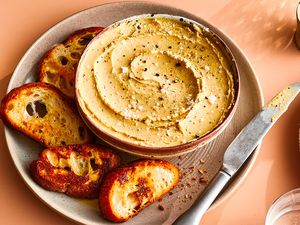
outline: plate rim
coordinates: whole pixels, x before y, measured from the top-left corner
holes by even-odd
[[[23,55],[14,69],[9,82],[6,90],[6,94],[13,89],[13,84],[16,74],[32,49],[37,45],[39,41],[43,39],[46,35],[50,33],[55,29],[62,23],[67,20],[72,18],[83,12],[96,8],[101,7],[108,5],[129,4],[146,4],[166,7],[186,13],[190,14],[208,23],[213,26],[216,31],[220,33],[228,40],[230,40],[231,43],[241,55],[249,67],[253,75],[252,78],[258,91],[258,103],[260,108],[262,108],[264,104],[264,98],[261,86],[258,78],[253,67],[248,58],[238,44],[225,33],[211,22],[204,19],[196,14],[190,12],[167,4],[158,3],[149,1],[142,1],[121,1],[109,2],[85,8],[75,12],[70,15],[63,18],[49,28],[44,32],[36,39],[32,43]],[[4,130],[5,142],[9,151],[10,156],[17,171],[26,185],[36,197],[46,204],[50,208],[64,217],[78,224],[89,224],[89,221],[81,217],[76,217],[73,213],[63,212],[59,210],[59,207],[55,206],[46,198],[42,198],[38,193],[35,187],[30,184],[33,181],[26,178],[24,170],[21,168],[21,164],[17,162],[17,157],[14,153],[13,149],[12,144],[9,140],[9,132],[10,128],[4,125]],[[250,157],[248,162],[240,173],[243,172],[243,176],[239,176],[234,178],[233,180],[225,189],[210,207],[207,211],[210,211],[216,208],[225,202],[237,189],[241,184],[248,176],[255,163],[261,147],[262,142],[260,142]]]

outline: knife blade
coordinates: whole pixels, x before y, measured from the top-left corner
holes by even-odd
[[[290,104],[296,97],[300,91],[300,83],[294,83],[285,88],[274,97],[240,132],[234,140],[228,147],[225,152],[223,162],[223,166],[212,182],[211,182],[203,193],[187,211],[177,219],[173,225],[198,225],[203,215],[228,182],[236,173],[246,161],[258,144],[278,119],[287,109]]]
[[[253,151],[261,140],[278,119],[287,109],[290,104],[293,100],[298,94],[300,90],[300,83],[295,83],[285,88],[272,99],[246,126],[242,130],[239,134],[229,146],[226,151],[224,157],[223,165],[223,169],[230,175],[234,175],[243,164]]]

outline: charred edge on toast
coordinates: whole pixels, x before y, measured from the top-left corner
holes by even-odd
[[[87,27],[89,28],[84,28],[76,31],[72,34],[65,40],[60,44],[66,45],[65,46],[71,42],[73,42],[80,36],[90,35],[95,36],[99,33],[105,28],[102,27]],[[47,51],[41,59],[39,65],[38,64],[38,69],[39,81],[43,77],[42,70],[44,60],[48,58],[50,54],[57,45],[56,43],[54,46]],[[89,42],[91,39],[86,40]],[[87,42],[86,46],[88,44]]]
[[[120,164],[120,158],[109,149],[102,146],[88,144],[84,145],[75,145],[60,147],[46,149],[40,153],[38,160],[32,162],[30,166],[31,177],[42,187],[51,191],[61,192],[73,197],[82,198],[97,198],[99,194],[99,187],[103,175]],[[65,160],[70,158],[73,153],[83,161],[88,162],[92,170],[91,172],[89,167],[88,172],[86,167],[81,169],[81,175],[74,172],[71,164],[66,164],[65,161],[59,161],[62,159]],[[54,160],[49,158],[48,154],[53,156],[55,154]],[[76,165],[76,168],[80,168],[80,165]],[[90,177],[93,172],[93,179]],[[99,153],[96,157],[95,152]],[[56,166],[52,164],[57,163]],[[63,162],[62,165],[59,164]],[[75,163],[79,163],[79,161]]]
[[[11,127],[19,131],[28,136],[34,140],[40,143],[45,147],[49,147],[47,144],[45,139],[39,138],[23,129],[17,124],[13,121],[8,118],[8,113],[6,113],[6,110],[8,110],[8,103],[12,100],[19,96],[22,91],[28,89],[38,87],[36,88],[41,88],[49,90],[55,92],[60,98],[78,117],[81,121],[81,118],[77,110],[77,106],[76,106],[75,102],[62,93],[59,89],[54,86],[50,84],[39,82],[32,82],[34,83],[29,83],[13,89],[2,99],[1,104],[0,112],[0,116],[2,120],[6,125]],[[93,142],[94,138],[92,134],[86,126],[82,120],[82,123],[85,127],[86,131],[88,132],[89,142]]]
[[[163,160],[138,160],[114,169],[104,176],[102,184],[100,188],[99,203],[99,208],[102,216],[111,221],[116,222],[124,222],[131,218],[135,216],[142,210],[160,198],[175,187],[179,180],[179,172],[177,167],[171,163],[167,161]],[[114,185],[116,181],[122,186],[128,183],[131,178],[127,176],[134,173],[136,167],[146,167],[148,166],[153,166],[162,167],[167,169],[175,173],[175,178],[172,184],[167,191],[166,189],[163,194],[153,199],[149,199],[147,203],[141,207],[139,206],[135,209],[136,211],[131,215],[127,218],[122,218],[115,214],[113,206],[111,205],[110,192]],[[151,196],[153,193],[151,189],[147,185],[147,178],[140,177],[138,180],[138,190],[134,194],[136,198],[140,201],[146,197]]]
[[[47,71],[45,68],[49,63],[50,62],[54,63],[58,70],[56,75],[55,73],[54,76],[59,76],[64,78],[65,80],[65,77],[71,77],[71,82],[74,83],[75,76],[77,64],[73,66],[71,66],[67,67],[63,66],[68,64],[69,59],[65,58],[67,57],[62,57],[62,62],[64,65],[62,65],[56,64],[55,59],[52,59],[52,54],[56,49],[58,45],[64,45],[62,46],[66,47],[69,45],[75,45],[76,40],[78,40],[78,44],[83,47],[82,50],[83,51],[90,41],[93,38],[98,34],[105,28],[101,27],[88,27],[90,28],[86,28],[79,30],[76,31],[60,44],[55,45],[47,51],[41,59],[38,66],[38,80],[42,82],[43,82],[46,76]],[[80,58],[82,53],[82,52],[77,54],[78,62]],[[68,95],[66,94],[69,98],[73,99],[73,94]]]

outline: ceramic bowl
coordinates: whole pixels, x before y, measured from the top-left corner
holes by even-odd
[[[239,73],[237,68],[236,61],[230,50],[226,44],[219,36],[203,25],[190,19],[181,16],[162,14],[155,14],[154,17],[159,18],[171,18],[177,20],[183,20],[188,23],[192,23],[204,28],[210,35],[210,37],[222,52],[223,54],[231,64],[234,82],[235,95],[234,98],[234,103],[226,117],[217,127],[205,135],[186,143],[168,147],[153,147],[143,146],[128,142],[120,139],[102,130],[96,124],[93,118],[86,113],[83,104],[80,100],[77,84],[78,71],[76,75],[75,86],[77,104],[81,115],[83,119],[88,126],[94,133],[98,137],[110,145],[120,150],[137,156],[149,158],[155,158],[172,157],[184,154],[193,151],[215,139],[226,127],[230,122],[236,110],[240,90]],[[82,56],[83,58],[93,41],[101,37],[101,36],[110,26],[114,26],[122,22],[127,21],[144,18],[153,17],[153,14],[144,14],[140,15],[134,16],[116,22],[105,29],[93,39],[86,49]],[[81,65],[81,59],[78,66],[79,68]]]

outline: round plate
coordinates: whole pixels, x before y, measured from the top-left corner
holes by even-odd
[[[37,65],[42,55],[54,44],[62,41],[75,30],[91,26],[107,26],[114,22],[130,16],[148,13],[158,13],[182,16],[198,22],[208,27],[225,41],[231,50],[236,60],[240,74],[240,97],[237,110],[231,122],[222,134],[215,140],[198,150],[180,157],[168,159],[179,166],[182,178],[179,184],[170,195],[165,196],[162,201],[153,204],[129,221],[122,224],[138,225],[147,224],[147,225],[170,224],[187,209],[200,194],[221,167],[224,152],[228,146],[246,123],[261,109],[263,103],[261,91],[256,77],[252,68],[242,52],[230,39],[219,30],[207,22],[196,16],[182,10],[158,4],[142,2],[124,2],[122,3],[112,3],[98,6],[80,12],[60,22],[50,29],[37,40],[27,52],[19,63],[13,74],[8,87],[8,91],[23,84],[37,80]],[[10,153],[17,169],[31,190],[42,200],[52,208],[71,219],[84,224],[114,224],[103,219],[99,214],[97,206],[97,200],[78,200],[59,193],[51,192],[44,190],[31,179],[28,168],[30,163],[37,158],[42,146],[12,129],[5,128],[6,139]],[[247,174],[255,160],[258,150],[257,148],[253,155],[233,181],[214,203],[212,208],[229,196]],[[120,153],[124,161],[137,159],[132,156]],[[158,210],[158,204],[163,205],[164,210]]]

